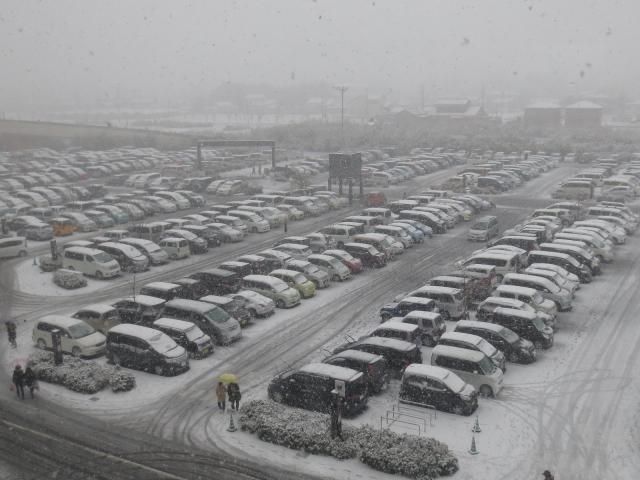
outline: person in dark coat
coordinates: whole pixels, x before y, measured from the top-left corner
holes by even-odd
[[[218,384],[216,388],[216,391],[217,403],[220,410],[224,411],[226,407],[226,402],[227,390],[223,382],[218,382]]]
[[[16,365],[13,373],[12,380],[15,387],[18,398],[24,400],[24,373],[20,365]]]
[[[241,394],[238,383],[233,382],[228,385],[227,389],[229,401],[231,402],[231,407],[234,411],[239,409],[239,402],[241,398]]]
[[[8,336],[8,340],[10,344],[13,348],[17,348],[16,337],[16,324],[12,321],[6,321],[6,327]]]
[[[544,480],[554,480],[554,477],[549,470],[546,470],[543,472]]]
[[[24,372],[23,381],[25,386],[29,389],[31,398],[34,399],[34,391],[37,387],[37,380],[35,374],[31,368],[31,367],[27,366]]]

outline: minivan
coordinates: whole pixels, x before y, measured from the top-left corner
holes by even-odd
[[[363,373],[366,379],[369,392],[374,393],[379,393],[387,388],[390,378],[388,370],[387,362],[382,356],[356,350],[346,350],[342,352],[331,356],[323,360],[323,363],[352,369]]]
[[[395,297],[397,301],[386,304],[380,309],[380,317],[383,322],[395,317],[402,317],[411,312],[417,311],[432,312],[437,310],[436,303],[433,299],[410,295],[406,296],[402,294]]]
[[[393,338],[420,345],[422,345],[422,340],[420,328],[416,325],[394,321],[386,321],[374,329],[369,336],[376,337]]]
[[[182,238],[174,237],[166,237],[159,240],[158,244],[168,255],[170,259],[175,260],[189,257],[191,253],[189,244],[188,240]]]
[[[27,254],[27,239],[24,237],[18,237],[12,237],[0,238],[0,259],[4,258],[21,257],[25,257]]]
[[[544,298],[540,292],[534,288],[511,285],[499,285],[493,293],[494,296],[519,300],[531,306],[537,311],[545,313],[549,316],[549,320],[548,324],[553,325],[557,316],[557,307],[555,302]]]
[[[497,367],[501,369],[503,373],[506,373],[506,364],[505,355],[481,337],[471,334],[455,331],[453,332],[445,332],[438,341],[438,345],[443,345],[462,348],[481,352],[489,358],[495,365]]]
[[[312,250],[307,246],[294,243],[282,243],[273,247],[273,249],[281,251],[288,254],[295,259],[302,260],[307,260],[308,256],[312,254]]]
[[[475,264],[494,265],[496,268],[496,277],[498,282],[500,282],[505,274],[510,273],[515,273],[518,271],[520,263],[520,255],[517,253],[505,251],[487,251],[475,254],[465,261],[463,263],[464,266]]]
[[[71,354],[76,357],[101,355],[105,349],[105,336],[101,333],[85,322],[79,319],[60,315],[46,315],[38,320],[32,332],[32,339],[38,348],[45,350],[53,348],[52,335],[53,330],[60,330],[60,345],[62,352]]]
[[[399,396],[399,402],[428,407],[451,412],[460,415],[471,415],[478,407],[478,394],[476,389],[450,370],[436,366],[419,364],[410,364],[404,371]]]
[[[242,280],[242,288],[253,291],[272,299],[278,308],[284,308],[293,307],[299,305],[301,297],[299,293],[296,289],[289,287],[286,283],[279,279],[268,275],[247,275]]]
[[[95,329],[104,334],[112,327],[121,323],[121,319],[117,309],[110,305],[106,304],[93,304],[84,307],[73,314],[72,317],[81,320],[85,322]]]
[[[258,232],[262,233],[270,231],[271,228],[269,222],[259,216],[255,213],[249,211],[237,210],[232,210],[228,212],[228,216],[233,216],[238,218],[246,224],[249,232],[254,233]],[[226,223],[221,217],[217,217],[216,221],[220,221]]]
[[[150,222],[152,223],[137,224],[129,226],[128,229],[132,236],[138,238],[149,240],[157,243],[162,238],[164,231],[174,227],[168,222]]]
[[[383,356],[387,360],[390,370],[398,377],[410,363],[422,363],[422,357],[421,349],[414,343],[404,341],[392,338],[374,337],[367,337],[343,344],[334,349],[333,354],[339,353],[345,350],[354,350],[363,351]]]
[[[302,298],[305,299],[315,296],[316,291],[315,288],[315,284],[303,274],[295,270],[281,269],[276,269],[269,273],[270,276],[280,279],[299,292]]]
[[[168,263],[169,259],[168,253],[157,244],[150,240],[139,238],[127,237],[119,240],[119,242],[134,247],[147,257],[150,265],[160,265]]]
[[[343,249],[348,253],[361,261],[362,265],[369,268],[383,268],[387,263],[387,259],[384,253],[377,250],[376,248],[369,244],[354,242],[343,244]]]
[[[307,278],[315,284],[316,289],[321,288],[325,288],[329,286],[330,278],[326,271],[320,269],[315,265],[307,261],[297,260],[290,260],[286,266],[287,269],[302,273]]]
[[[189,370],[189,361],[187,352],[172,339],[160,331],[139,325],[121,324],[112,328],[107,334],[107,358],[113,364],[151,372],[160,375],[175,375]]]
[[[199,301],[184,299],[173,299],[165,304],[162,313],[162,317],[173,318],[193,322],[205,333],[216,340],[216,343],[226,345],[241,338],[242,334],[241,327],[237,320],[229,315],[224,310],[213,304]]]
[[[246,327],[251,321],[253,316],[249,310],[243,306],[244,302],[237,301],[231,296],[207,295],[199,298],[199,301],[213,304],[224,310],[224,311],[237,320],[242,328]]]
[[[590,271],[592,276],[601,274],[601,269],[599,259],[589,252],[579,247],[570,245],[550,242],[552,243],[542,243],[539,248],[543,251],[548,251],[566,254],[573,258],[582,265],[586,266]]]
[[[554,339],[553,329],[545,324],[538,316],[531,312],[527,312],[513,309],[498,307],[486,321],[501,325],[511,330],[523,338],[530,341],[539,349],[548,349],[553,345]]]
[[[486,397],[495,397],[502,388],[503,378],[503,372],[482,352],[457,347],[442,345],[438,344],[433,350],[431,356],[431,365],[438,366],[449,370],[459,376],[461,379],[477,388],[481,396]]]
[[[140,294],[163,299],[167,301],[177,298],[185,298],[185,288],[181,285],[165,282],[152,282],[145,285],[140,289]]]
[[[354,243],[365,243],[374,246],[379,251],[385,254],[388,260],[392,259],[395,255],[403,252],[404,248],[401,243],[394,241],[393,238],[385,234],[377,233],[370,233],[366,234],[359,234],[354,237]]]
[[[343,281],[351,278],[351,272],[344,264],[334,257],[328,255],[318,254],[314,254],[307,257],[307,261],[315,265],[319,268],[327,273],[332,281]]]
[[[428,346],[434,346],[446,330],[446,326],[439,312],[431,311],[414,310],[401,317],[392,317],[389,321],[399,322],[418,326],[420,333],[423,345]]]
[[[577,261],[575,258],[565,253],[542,250],[537,250],[529,252],[529,263],[545,263],[558,265],[578,277],[581,283],[590,283],[592,280],[591,270],[586,266]]]
[[[368,399],[366,378],[362,372],[348,368],[322,363],[311,363],[297,370],[293,370],[282,373],[273,378],[268,387],[268,394],[269,398],[279,403],[284,403],[296,407],[325,412],[329,412],[333,401],[333,392],[337,382],[343,382],[345,393],[343,408],[345,414],[350,415],[357,413],[365,408]]]
[[[506,274],[503,280],[503,285],[510,285],[531,288],[539,292],[543,298],[553,301],[559,311],[570,311],[572,308],[572,293],[568,290],[563,289],[549,279],[530,274]]]
[[[186,321],[167,318],[161,318],[153,322],[152,328],[162,332],[168,336],[188,352],[189,357],[198,359],[207,357],[212,354],[214,350],[214,346],[210,337],[202,332],[195,324]]]
[[[394,218],[394,215],[391,210],[387,208],[371,207],[372,208],[367,208],[362,211],[361,215],[368,217],[376,217],[380,219],[382,224],[386,225],[392,222]]]
[[[148,261],[147,257],[134,247],[127,244],[116,242],[104,242],[96,246],[96,249],[100,250],[108,254],[118,262],[122,271],[129,272],[141,272],[147,270],[149,261]]]
[[[434,300],[444,320],[456,320],[461,318],[467,313],[463,291],[455,288],[447,287],[426,285],[411,292],[407,295],[416,297],[429,298]]]
[[[236,272],[231,271],[220,268],[213,268],[189,274],[187,277],[202,281],[209,294],[218,295],[224,295],[230,293],[235,293],[240,290],[241,278]]]
[[[527,364],[535,361],[537,356],[537,352],[533,343],[521,337],[511,330],[501,325],[482,321],[460,320],[454,328],[454,332],[458,332],[481,337],[503,353],[510,362]]]
[[[355,215],[353,216],[349,216],[344,219],[345,222],[354,222],[362,224],[364,229],[365,233],[371,232],[375,226],[380,225],[383,223],[379,217],[375,216],[369,216],[363,215],[359,216]]]
[[[351,226],[338,223],[321,228],[319,232],[324,234],[334,239],[338,248],[343,248],[344,244],[352,241],[354,236],[358,234],[357,230]]]
[[[121,271],[120,264],[110,255],[98,249],[81,247],[70,247],[65,249],[62,255],[62,265],[64,269],[76,270],[86,275],[93,276],[99,279],[116,277]]]
[[[499,234],[499,229],[497,217],[493,216],[485,216],[485,217],[478,219],[474,225],[470,227],[467,236],[468,240],[477,241],[488,241]]]

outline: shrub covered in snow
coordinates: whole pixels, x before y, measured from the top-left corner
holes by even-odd
[[[55,261],[50,254],[46,254],[42,255],[38,258],[40,269],[44,272],[51,272],[60,269],[62,266],[62,258],[59,254],[57,258]]]
[[[445,444],[434,439],[396,433],[386,430],[380,431],[364,425],[356,428],[343,426],[343,441],[329,438],[329,415],[298,409],[292,409],[271,401],[252,401],[244,404],[241,410],[240,423],[242,430],[254,433],[262,440],[294,449],[316,454],[329,455],[339,459],[357,458],[374,469],[393,474],[401,474],[414,479],[427,480],[442,475],[449,475],[458,471],[458,461]]]
[[[36,352],[30,356],[29,361],[37,378],[42,381],[63,385],[70,390],[82,393],[93,394],[109,386],[115,392],[129,391],[135,387],[135,377],[129,373],[108,365],[101,365],[94,361],[89,361],[69,356],[64,356],[62,365],[54,365],[53,352]]]
[[[54,272],[53,279],[54,283],[59,286],[66,289],[74,289],[83,287],[87,286],[87,281],[84,277],[82,273],[76,271],[64,269],[60,269]]]

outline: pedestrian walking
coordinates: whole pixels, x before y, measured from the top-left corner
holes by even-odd
[[[260,163],[258,166],[258,174],[261,178],[262,176],[262,166]]]
[[[331,438],[339,438],[340,440],[344,440],[342,436],[342,398],[337,394],[333,394],[332,399],[330,405],[330,430]]]
[[[34,399],[34,390],[38,389],[37,379],[33,371],[30,366],[27,366],[24,372],[23,381],[24,379],[24,385],[28,388],[30,393],[31,399]]]
[[[229,402],[230,400],[232,410],[239,410],[239,402],[241,398],[241,394],[238,383],[232,382],[227,387]]]
[[[15,387],[18,398],[24,400],[24,373],[20,365],[16,365],[13,373],[12,380]]]
[[[223,382],[218,382],[218,384],[216,388],[216,391],[217,403],[220,410],[225,411],[226,407],[226,402],[227,390]]]
[[[543,472],[544,480],[554,480],[554,477],[549,470],[546,470]]]
[[[255,162],[252,166],[251,176],[254,176],[256,173],[256,167]]]
[[[6,327],[8,336],[8,340],[10,344],[13,348],[17,348],[16,335],[16,324],[12,321],[9,320],[5,322]]]

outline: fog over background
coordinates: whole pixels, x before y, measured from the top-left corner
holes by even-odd
[[[0,0],[0,110],[62,106],[81,107],[140,98],[162,105],[172,102],[188,102],[198,95],[205,95],[220,83],[269,83],[286,87],[308,83],[347,84],[379,93],[386,92],[402,102],[418,96],[422,85],[429,98],[456,95],[479,96],[481,89],[528,93],[536,97],[599,91],[636,97],[640,70],[637,60],[639,2],[635,0],[604,1],[576,0],[260,0],[249,1],[105,0]]]

